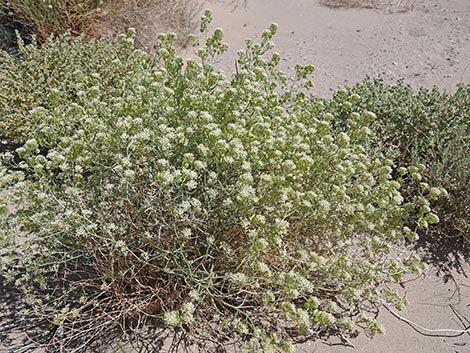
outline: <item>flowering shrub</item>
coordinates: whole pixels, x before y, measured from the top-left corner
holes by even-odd
[[[20,61],[4,52],[0,52],[1,68],[0,93],[0,104],[2,108],[2,118],[0,122],[0,135],[12,143],[23,143],[33,135],[42,146],[46,146],[74,129],[74,124],[68,124],[72,119],[80,121],[82,102],[92,98],[94,93],[98,99],[100,91],[106,92],[106,99],[117,98],[125,88],[119,86],[126,69],[126,61],[131,55],[133,43],[132,38],[121,37],[119,46],[115,48],[109,43],[102,41],[92,41],[85,44],[80,37],[75,42],[66,36],[56,40],[51,39],[39,49],[34,43],[25,49],[23,42],[19,41]],[[55,126],[42,140],[37,133],[44,127],[50,126]],[[59,115],[63,116],[62,129],[57,123],[60,119]]]
[[[378,118],[370,127],[374,132],[375,145],[390,155],[395,156],[404,164],[423,164],[427,169],[420,175],[421,183],[407,184],[408,194],[414,194],[417,188],[424,187],[428,184],[444,188],[450,193],[439,197],[430,189],[428,195],[435,199],[429,206],[438,210],[441,221],[439,226],[431,228],[432,234],[449,237],[460,237],[470,242],[470,85],[460,85],[454,94],[441,93],[437,87],[431,90],[421,89],[416,93],[407,85],[400,81],[393,85],[386,85],[381,78],[373,79],[368,78],[355,86],[338,92],[331,101],[325,101],[325,111],[334,113],[338,118],[338,126],[348,120],[351,114],[372,110],[376,113]]]
[[[251,351],[292,351],[295,343],[339,332],[344,338],[362,329],[370,336],[384,331],[373,315],[376,305],[383,301],[402,307],[406,301],[389,284],[400,282],[407,273],[418,273],[424,268],[418,257],[403,246],[405,237],[413,241],[417,234],[402,223],[417,212],[431,224],[437,219],[428,209],[404,202],[400,190],[405,179],[418,177],[412,166],[400,168],[403,178],[392,178],[399,166],[370,147],[371,124],[377,117],[371,112],[352,115],[344,130],[334,129],[335,116],[323,112],[323,104],[313,104],[309,92],[312,66],[297,65],[294,80],[278,69],[280,55],[271,53],[275,24],[264,32],[260,44],[248,40],[246,49],[239,52],[236,74],[229,79],[212,64],[227,50],[220,28],[207,35],[210,13],[206,13],[200,29],[206,34],[205,45],[197,51],[198,59],[185,61],[175,53],[173,34],[161,35],[152,54],[133,49],[134,31],[122,35],[116,47],[104,41],[86,43],[64,37],[49,41],[44,47],[22,46],[20,60],[3,54],[0,65],[2,110],[1,135],[23,146],[1,155],[0,184],[4,195],[0,239],[4,244],[1,263],[5,275],[21,288],[38,318],[45,317],[56,329],[46,343],[64,350],[84,351],[98,338],[117,333],[127,341],[158,328],[173,333],[172,347],[191,343],[203,349],[221,349],[230,343]],[[423,195],[415,195],[423,207],[427,201]]]

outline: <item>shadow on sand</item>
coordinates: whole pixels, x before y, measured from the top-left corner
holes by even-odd
[[[468,277],[469,273],[467,273],[470,262],[470,242],[466,241],[460,236],[434,236],[430,234],[425,234],[421,236],[416,245],[417,249],[421,255],[423,261],[430,265],[433,265],[437,270],[437,275],[442,277],[446,283],[451,277],[451,273],[456,272],[465,276]]]
[[[35,317],[26,315],[22,311],[28,308],[22,299],[22,295],[13,285],[5,283],[5,278],[0,275],[0,352],[5,353],[18,353],[31,352],[38,348],[51,334],[50,329],[44,320],[39,320]]]

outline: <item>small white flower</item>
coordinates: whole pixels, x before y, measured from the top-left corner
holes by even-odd
[[[243,186],[240,190],[237,198],[240,200],[247,199],[249,199],[253,197],[255,191],[253,187],[249,185],[243,185]]]
[[[186,323],[191,323],[193,320],[193,315],[195,311],[195,307],[193,303],[192,302],[188,302],[184,304],[180,310],[180,317],[182,322],[188,324]]]
[[[331,207],[330,203],[326,200],[321,200],[319,203],[320,210],[324,212],[328,212],[329,211]]]
[[[119,239],[116,243],[116,248],[120,250],[124,255],[127,255],[129,251],[129,249],[127,245],[124,241],[120,240]]]
[[[253,183],[253,175],[252,177],[251,173],[245,173],[240,176],[240,180],[242,180],[242,181],[250,184]]]
[[[258,224],[265,224],[266,220],[265,216],[261,215],[262,214],[257,214],[253,219],[254,222]]]
[[[174,179],[174,178],[173,174],[168,171],[164,171],[164,172],[160,174],[160,177],[163,184],[168,185],[172,183]]]
[[[188,190],[192,190],[196,189],[198,185],[196,181],[195,180],[191,180],[186,183],[186,187]]]
[[[124,175],[127,179],[131,180],[135,178],[135,172],[132,170],[128,169],[124,171]]]
[[[198,173],[195,171],[191,169],[189,169],[183,168],[182,172],[184,176],[189,178],[192,179],[197,179],[198,177]]]
[[[263,174],[260,175],[260,179],[263,181],[267,182],[268,183],[272,182],[272,175],[263,173]]]
[[[197,146],[197,150],[201,153],[202,156],[206,156],[209,150],[210,149],[206,146],[202,144],[200,144]]]
[[[211,199],[215,199],[217,197],[218,193],[218,191],[216,189],[210,188],[206,190],[206,192],[209,198]]]
[[[202,170],[206,168],[207,166],[206,162],[198,160],[197,159],[194,163],[194,167],[199,170]]]
[[[223,159],[225,163],[229,164],[233,164],[235,161],[233,157],[231,156],[225,156]]]
[[[195,199],[194,197],[190,199],[190,203],[192,207],[193,207],[195,211],[200,211],[202,206],[201,201],[199,201],[196,197]]]
[[[191,205],[188,201],[184,200],[186,201],[181,202],[178,206],[176,210],[177,214],[180,216],[184,215],[191,207]]]
[[[181,321],[180,316],[178,311],[169,311],[171,312],[166,312],[163,317],[163,320],[166,325],[171,326],[176,326],[180,325]]]
[[[185,238],[189,238],[192,234],[192,230],[189,228],[185,228],[184,230],[183,228],[182,234]]]

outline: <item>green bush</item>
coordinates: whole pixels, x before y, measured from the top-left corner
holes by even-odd
[[[118,98],[126,88],[121,78],[126,69],[127,59],[132,55],[128,52],[133,48],[132,38],[121,37],[119,46],[115,49],[110,43],[93,41],[85,44],[81,38],[73,42],[66,37],[56,40],[53,37],[40,48],[33,44],[25,48],[23,42],[19,42],[21,60],[0,51],[0,105],[2,109],[2,118],[0,122],[0,135],[6,138],[8,142],[22,144],[31,137],[35,137],[43,147],[55,143],[58,139],[75,131],[75,121],[80,121],[82,117],[82,103],[91,100],[93,93],[99,98],[101,92],[106,92],[107,99]],[[42,138],[41,130],[53,124],[54,129]],[[61,128],[57,123],[62,117]]]
[[[355,86],[339,91],[331,101],[325,101],[325,111],[333,112],[338,118],[337,126],[341,128],[352,114],[371,110],[375,112],[378,118],[370,127],[373,131],[376,148],[406,164],[424,164],[427,170],[420,176],[423,184],[407,185],[410,194],[414,193],[417,187],[424,187],[428,184],[445,188],[449,194],[446,198],[439,198],[429,206],[436,209],[441,219],[439,226],[431,228],[432,234],[450,237],[458,236],[470,241],[470,85],[460,85],[454,94],[442,93],[436,88],[429,90],[422,88],[416,93],[409,86],[400,81],[393,85],[385,84],[381,78],[372,79],[368,78]]]
[[[0,63],[2,115],[1,135],[23,145],[12,152],[1,153],[0,186],[3,191],[0,230],[2,272],[22,290],[39,319],[43,317],[58,328],[46,344],[61,350],[86,351],[94,340],[119,332],[122,340],[133,340],[144,328],[168,330],[174,334],[173,346],[192,343],[202,349],[222,349],[231,342],[253,351],[292,351],[294,343],[336,333],[345,338],[363,328],[370,337],[384,330],[371,313],[382,300],[401,308],[406,302],[389,284],[400,282],[407,273],[418,273],[424,268],[418,257],[403,246],[405,237],[413,241],[417,234],[402,223],[417,211],[412,203],[405,204],[399,188],[415,173],[394,181],[395,162],[372,149],[369,125],[375,118],[372,112],[354,116],[343,132],[334,129],[334,116],[322,113],[323,104],[314,104],[306,92],[313,67],[297,65],[294,81],[278,69],[279,55],[270,51],[277,27],[273,25],[263,33],[261,44],[248,40],[246,49],[239,52],[236,75],[229,79],[212,65],[226,50],[221,29],[208,36],[196,59],[185,61],[174,53],[174,35],[161,35],[153,55],[134,49],[134,33],[130,31],[114,46],[105,41],[85,42],[64,37],[51,40],[44,47],[21,46],[18,60],[3,53]],[[206,34],[210,15],[206,13],[200,29]],[[420,216],[436,219],[429,210],[420,209]],[[417,202],[427,202],[424,196],[416,195]]]

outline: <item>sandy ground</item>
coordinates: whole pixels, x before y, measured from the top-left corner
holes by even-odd
[[[369,339],[362,334],[349,342],[355,347],[346,347],[342,345],[329,346],[321,341],[303,345],[298,349],[298,353],[305,352],[336,353],[466,353],[470,352],[470,334],[459,334],[449,330],[460,330],[470,327],[470,281],[466,275],[454,272],[450,278],[443,275],[437,275],[435,266],[431,266],[425,277],[416,280],[405,285],[407,295],[410,305],[397,314],[414,323],[410,325],[399,319],[384,308],[380,310],[379,319],[386,328],[386,334]],[[470,268],[467,264],[467,273]]]
[[[272,22],[278,23],[280,27],[276,40],[276,50],[282,55],[284,68],[290,68],[297,63],[311,63],[318,69],[314,77],[316,93],[324,96],[339,86],[351,85],[369,75],[381,74],[385,78],[392,81],[403,78],[412,85],[431,87],[436,84],[446,90],[453,90],[458,82],[470,82],[470,0],[415,0],[413,12],[388,14],[368,9],[333,9],[320,5],[318,0],[209,0],[209,7],[213,10],[214,26],[223,28],[226,34],[226,40],[231,46],[231,55],[224,59],[222,66],[227,72],[233,72],[236,49],[243,48],[245,38],[258,38],[260,33]]]

